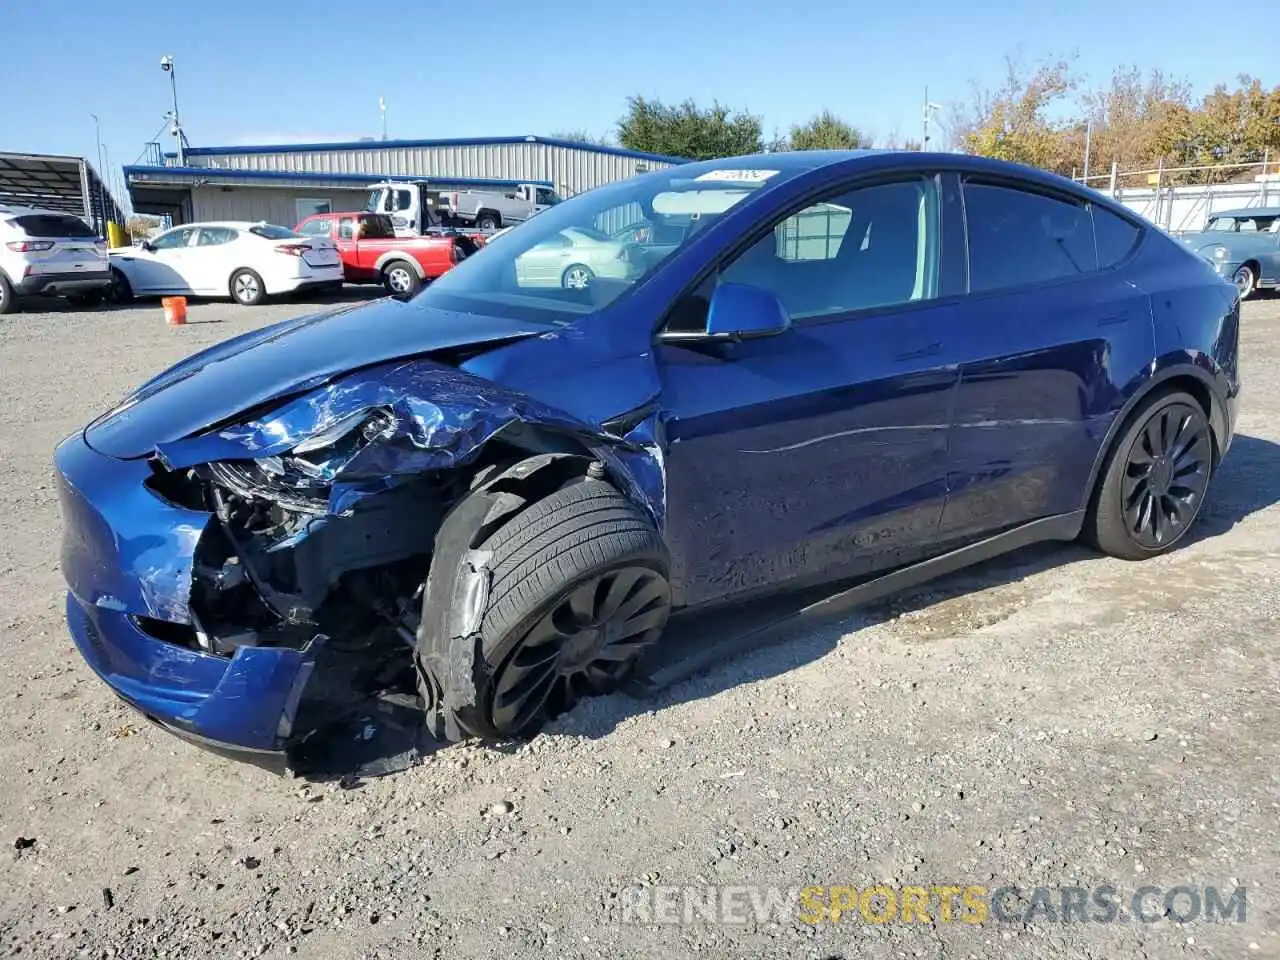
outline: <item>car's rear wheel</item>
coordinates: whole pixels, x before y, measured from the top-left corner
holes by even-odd
[[[7,277],[2,273],[0,273],[0,315],[6,314],[12,312],[16,307],[16,298]]]
[[[134,292],[124,272],[114,267],[111,271],[111,283],[108,294],[110,300],[117,304],[130,304],[134,299]]]
[[[421,286],[421,280],[417,272],[408,262],[401,260],[395,260],[385,265],[382,271],[382,277],[384,288],[393,296],[404,298],[412,297]]]
[[[1206,413],[1195,398],[1179,390],[1153,397],[1132,416],[1108,456],[1099,485],[1092,500],[1083,531],[1085,538],[1109,555],[1130,560],[1145,559],[1168,551],[1188,532],[1201,509],[1213,469],[1213,441]]]
[[[245,306],[254,306],[262,303],[266,296],[265,284],[258,273],[248,268],[244,268],[234,272],[230,280],[230,290],[232,298],[238,303]]]
[[[1234,274],[1233,281],[1238,291],[1241,300],[1249,298],[1256,291],[1257,277],[1254,268],[1249,264],[1244,264]]]
[[[501,227],[501,216],[495,213],[483,212],[477,217],[477,227],[482,230],[495,230]]]
[[[660,535],[646,516],[615,488],[603,480],[584,480],[562,488],[521,510],[476,548],[487,557],[487,587],[475,637],[454,639],[448,661],[469,672],[468,685],[475,690],[460,708],[448,707],[441,686],[449,680],[424,673],[424,695],[433,727],[440,736],[452,730],[493,741],[530,736],[582,697],[613,691],[660,635],[671,609],[667,554]],[[434,594],[430,582],[424,601],[424,624],[432,622],[431,601],[454,593]],[[453,573],[432,569],[432,578]]]
[[[579,290],[587,288],[594,277],[594,273],[585,265],[575,264],[567,268],[562,275],[561,282],[563,288]]]

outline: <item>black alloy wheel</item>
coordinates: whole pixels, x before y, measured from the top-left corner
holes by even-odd
[[[1168,547],[1185,533],[1198,513],[1208,487],[1212,463],[1212,443],[1207,420],[1198,405],[1180,401],[1157,408],[1143,426],[1127,451],[1121,490],[1121,503],[1126,529],[1135,543],[1146,551],[1159,551]]]
[[[532,725],[545,712],[555,715],[569,709],[580,698],[614,690],[641,654],[657,640],[670,612],[669,584],[661,574],[647,567],[623,566],[594,575],[570,590],[531,627],[493,678],[491,718],[495,727],[517,735]]]

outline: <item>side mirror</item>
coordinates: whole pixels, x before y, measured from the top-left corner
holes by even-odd
[[[746,284],[727,283],[717,286],[711,298],[708,310],[706,334],[710,336],[739,339],[777,335],[790,330],[791,320],[778,297],[770,291]]]
[[[155,248],[151,241],[147,240],[143,240],[140,245],[141,249],[146,252],[154,252]]]

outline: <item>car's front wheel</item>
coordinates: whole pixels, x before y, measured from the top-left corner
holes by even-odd
[[[134,292],[126,275],[119,268],[111,268],[111,284],[108,290],[108,299],[113,303],[122,305],[131,303],[134,299]]]
[[[1109,454],[1085,522],[1083,536],[1107,554],[1127,560],[1142,560],[1168,551],[1186,534],[1201,510],[1213,469],[1213,441],[1206,413],[1195,398],[1182,391],[1170,391],[1146,401],[1132,416]]]
[[[230,291],[233,299],[238,303],[245,306],[254,306],[262,303],[266,296],[265,285],[260,275],[251,269],[243,268],[233,274],[230,281]]]
[[[660,536],[648,517],[607,481],[587,479],[564,487],[527,506],[489,535],[476,549],[486,558],[485,587],[478,594],[453,584],[437,594],[429,580],[424,602],[424,625],[436,621],[431,605],[453,596],[464,606],[478,604],[475,636],[450,640],[449,670],[465,670],[460,706],[451,706],[442,686],[459,682],[421,670],[429,718],[438,735],[452,736],[452,731],[491,740],[528,737],[583,696],[607,693],[616,688],[660,635],[671,609],[667,554]],[[456,576],[453,570],[437,570],[433,564],[431,578]],[[424,653],[424,639],[419,639],[419,657]],[[436,558],[447,564],[457,558]]]

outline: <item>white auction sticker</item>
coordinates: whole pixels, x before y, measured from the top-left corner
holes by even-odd
[[[775,170],[749,169],[721,169],[707,172],[694,178],[698,182],[713,181],[748,183],[760,183],[776,175],[781,171]]]

